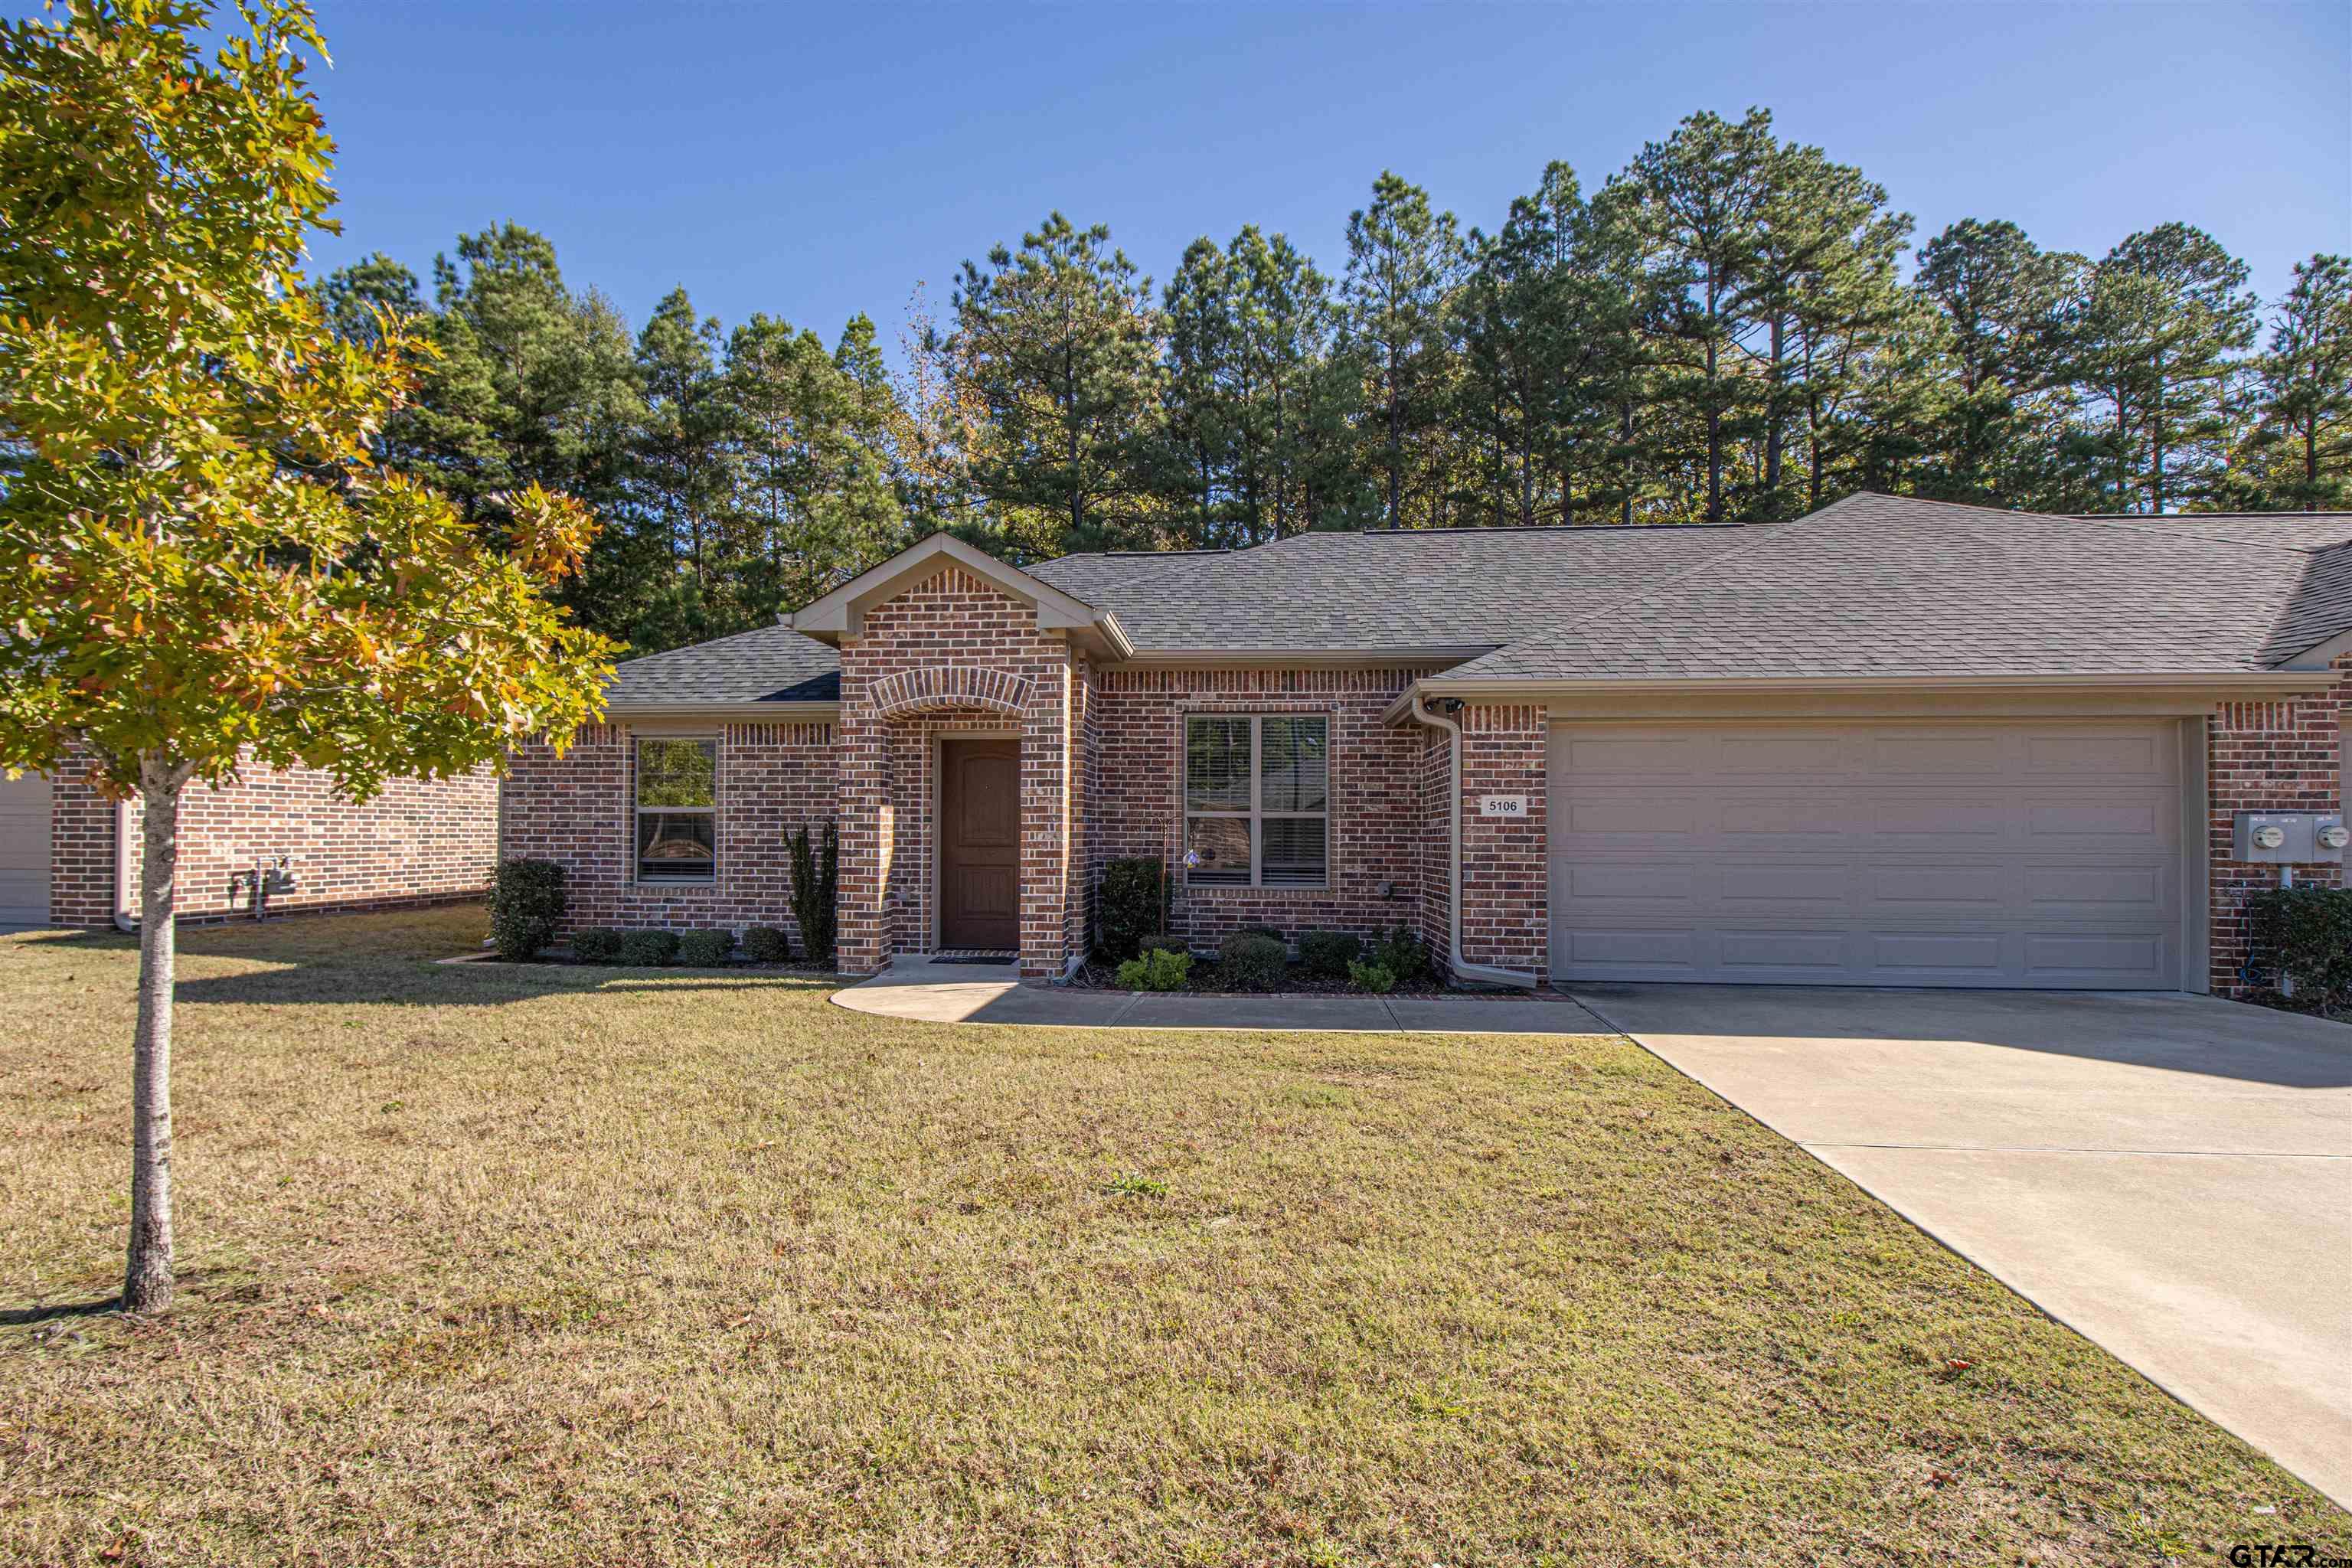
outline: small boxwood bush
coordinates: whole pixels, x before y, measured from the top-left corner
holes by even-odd
[[[1189,945],[1184,938],[1171,933],[1154,931],[1138,938],[1138,950],[1139,953],[1148,953],[1157,951],[1181,953],[1189,952]]]
[[[2249,899],[2252,957],[2256,964],[2276,977],[2293,977],[2295,1004],[2324,1012],[2352,1006],[2352,890],[2310,887],[2262,889]]]
[[[1142,956],[1121,963],[1117,972],[1118,984],[1126,989],[1157,992],[1174,991],[1184,987],[1192,962],[1188,953],[1163,950],[1148,950]]]
[[[1362,952],[1362,942],[1355,934],[1341,931],[1312,930],[1300,933],[1298,941],[1299,952],[1304,967],[1312,974],[1335,979],[1348,974],[1350,966]]]
[[[1276,988],[1283,978],[1286,966],[1286,951],[1283,942],[1258,932],[1245,931],[1226,938],[1220,947],[1220,970],[1227,984],[1238,990],[1271,991]]]
[[[1284,931],[1269,925],[1255,925],[1239,928],[1235,934],[1261,936],[1284,944],[1286,952],[1288,939]]]
[[[1098,921],[1102,949],[1109,958],[1125,960],[1140,952],[1142,937],[1163,930],[1167,921],[1165,878],[1160,861],[1148,857],[1113,859],[1105,866],[1100,895]]]
[[[521,963],[536,957],[547,947],[562,923],[567,908],[565,867],[554,861],[541,858],[509,858],[499,863],[488,901],[493,947],[500,960]]]
[[[751,926],[743,932],[742,946],[746,956],[753,962],[762,963],[781,963],[790,961],[792,949],[788,935],[782,929],[761,926]]]
[[[636,931],[627,932],[622,937],[618,957],[624,964],[634,966],[656,966],[669,963],[677,955],[679,944],[678,934],[667,931]]]
[[[734,950],[735,941],[732,932],[723,929],[696,929],[678,934],[677,954],[679,963],[698,967],[709,967],[724,963]]]
[[[583,963],[607,964],[614,963],[619,959],[625,934],[623,931],[605,929],[591,929],[575,931],[572,939],[572,950],[574,957]]]
[[[1347,966],[1349,981],[1355,989],[1374,994],[1384,994],[1393,989],[1397,978],[1393,971],[1385,965],[1376,963],[1370,963],[1351,960]]]
[[[1419,984],[1431,978],[1433,972],[1427,953],[1418,937],[1406,927],[1391,928],[1365,955],[1367,961],[1391,971],[1396,984]]]

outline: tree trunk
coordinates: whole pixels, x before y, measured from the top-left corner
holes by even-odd
[[[1776,312],[1770,325],[1768,426],[1764,468],[1765,517],[1779,515],[1779,494],[1783,463],[1784,436],[1785,317]]]
[[[140,980],[134,1042],[131,1210],[123,1310],[157,1315],[171,1310],[174,1289],[172,1225],[170,1066],[175,936],[176,827],[181,792],[189,770],[150,754],[141,762],[142,833]]]

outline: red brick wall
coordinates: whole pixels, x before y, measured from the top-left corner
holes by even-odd
[[[363,805],[339,797],[327,773],[308,768],[276,770],[255,766],[219,790],[193,784],[183,796],[177,896],[183,920],[218,920],[251,913],[251,889],[230,879],[251,871],[257,860],[286,856],[296,886],[269,893],[271,913],[379,909],[478,897],[488,884],[497,854],[498,784],[488,767],[450,780],[396,780]],[[67,927],[110,924],[114,900],[115,807],[89,787],[86,762],[77,757],[61,769],[55,782],[52,824],[52,920]]]
[[[1451,784],[1452,742],[1443,730],[1417,724],[1414,731],[1420,743],[1417,797],[1420,823],[1420,892],[1416,930],[1425,951],[1441,965],[1449,958],[1452,852],[1448,805]]]
[[[1173,669],[1130,668],[1102,671],[1097,695],[1101,782],[1089,844],[1093,880],[1112,858],[1181,856],[1181,764],[1184,721],[1195,713],[1325,714],[1330,717],[1330,881],[1325,889],[1178,887],[1174,924],[1194,944],[1210,944],[1243,926],[1265,924],[1295,936],[1303,930],[1327,927],[1373,935],[1393,926],[1417,927],[1425,870],[1424,732],[1419,725],[1384,726],[1383,712],[1422,671],[1408,669]]]
[[[2211,926],[2210,982],[2216,994],[2238,995],[2249,989],[2242,973],[2250,956],[2246,900],[2256,889],[2279,886],[2279,868],[2232,859],[2235,813],[2242,810],[2344,811],[2343,746],[2348,710],[2344,685],[2331,690],[2273,701],[2231,702],[2218,706],[2209,719],[2207,755]],[[2345,886],[2341,866],[2294,867],[2295,880],[2305,885]],[[2336,665],[2352,678],[2352,655]]]
[[[803,942],[792,906],[789,837],[805,825],[818,840],[834,809],[834,727],[828,723],[730,723],[696,732],[718,740],[716,879],[710,885],[638,884],[634,878],[634,731],[619,723],[584,727],[561,760],[543,743],[520,748],[511,758],[504,794],[502,854],[553,859],[566,866],[571,930],[588,928],[664,929],[776,927],[789,931],[797,949]],[[686,732],[665,727],[665,739]]]
[[[942,731],[1018,731],[1021,741],[1021,974],[1033,978],[1060,973],[1070,952],[1073,774],[1084,768],[1073,655],[1064,640],[1038,629],[1034,611],[960,567],[949,566],[864,612],[856,636],[843,638],[840,778],[843,853],[840,918],[842,966],[846,973],[874,973],[897,953],[928,951],[931,947],[936,852],[931,822],[933,743]]]
[[[1456,717],[1463,729],[1463,957],[1466,962],[1548,974],[1549,896],[1546,782],[1549,717],[1541,706],[1478,704],[1465,707]],[[1476,809],[1482,796],[1490,794],[1525,795],[1528,813],[1520,819],[1486,818]]]

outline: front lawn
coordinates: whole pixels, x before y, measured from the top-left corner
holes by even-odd
[[[1072,1032],[909,1024],[829,1007],[824,984],[754,973],[427,963],[479,938],[471,910],[201,929],[184,937],[178,1109],[182,1310],[161,1324],[72,1310],[120,1281],[133,949],[125,938],[0,937],[0,1145],[9,1150],[0,1246],[0,1560],[13,1563],[2203,1563],[2238,1541],[2316,1540],[2341,1552],[2351,1521],[2266,1461],[1906,1226],[1842,1180],[1622,1039]]]

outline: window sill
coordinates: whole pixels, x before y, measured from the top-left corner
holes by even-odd
[[[1336,890],[1328,884],[1315,887],[1291,886],[1274,887],[1225,884],[1195,885],[1182,884],[1181,890],[1185,897],[1200,899],[1330,898]]]
[[[703,879],[635,879],[630,885],[635,889],[641,890],[683,889],[709,889],[718,887],[717,878]]]

